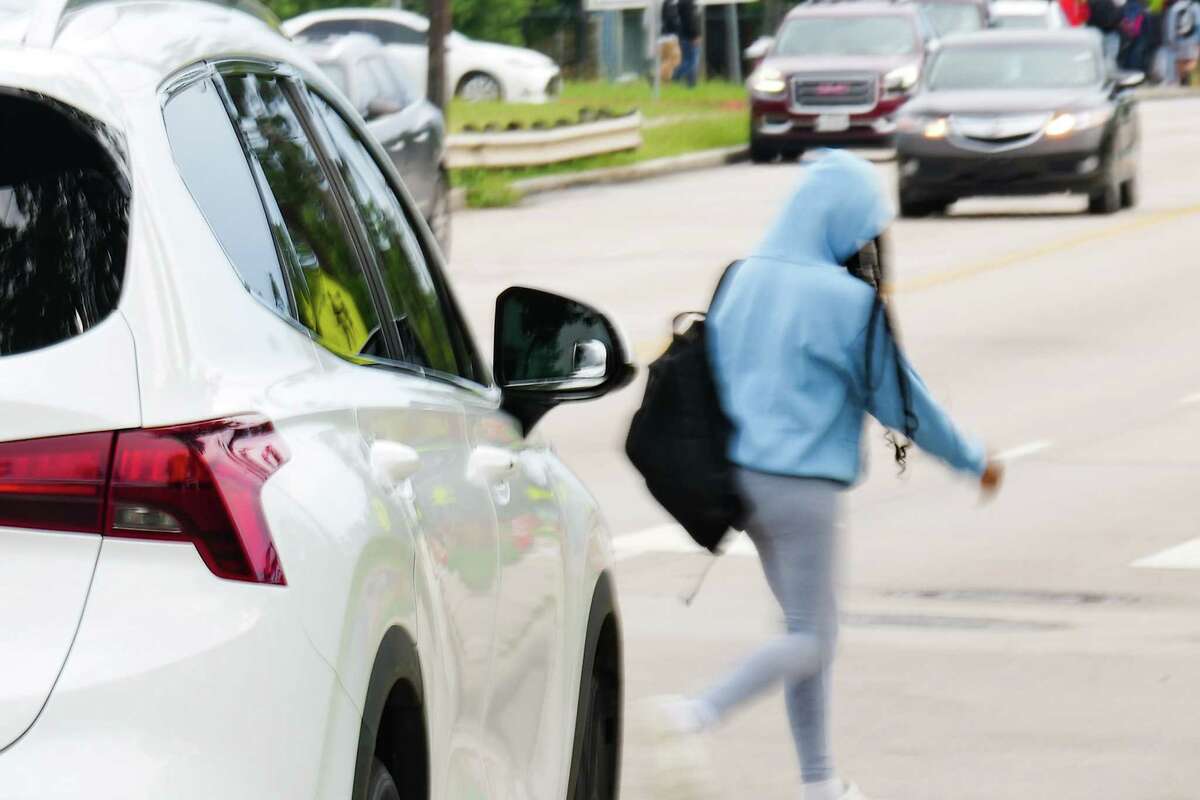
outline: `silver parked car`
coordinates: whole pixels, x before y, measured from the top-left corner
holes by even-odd
[[[375,38],[364,34],[351,34],[312,42],[299,42],[303,49],[350,100],[366,121],[368,129],[385,148],[444,251],[448,251],[450,230],[449,178],[444,163],[446,140],[445,120],[439,109],[424,98],[424,94],[396,57]]]

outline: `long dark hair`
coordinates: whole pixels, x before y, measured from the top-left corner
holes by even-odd
[[[869,242],[853,256],[846,266],[851,273],[873,287],[876,292],[867,326],[865,354],[865,373],[868,392],[873,395],[878,387],[874,377],[874,361],[872,357],[876,348],[876,340],[882,330],[888,344],[894,351],[896,377],[903,409],[903,442],[890,428],[886,434],[886,439],[893,449],[895,460],[902,474],[906,469],[908,452],[919,423],[911,405],[911,388],[886,296],[888,288],[887,275],[887,246],[885,237],[880,236]]]

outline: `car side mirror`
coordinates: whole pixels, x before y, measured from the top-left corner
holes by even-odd
[[[366,110],[365,119],[369,121],[393,114],[398,113],[403,110],[403,106],[393,99],[384,97],[377,97],[370,100],[367,105]]]
[[[528,432],[550,408],[565,402],[594,399],[629,384],[636,372],[623,338],[613,323],[603,314],[585,304],[543,291],[515,286],[504,291],[496,302],[494,377],[504,396],[503,407],[521,422]]]
[[[1131,90],[1143,84],[1146,79],[1145,73],[1140,71],[1119,71],[1115,77],[1115,83],[1117,91]]]

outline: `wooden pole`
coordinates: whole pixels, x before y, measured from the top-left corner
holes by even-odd
[[[429,11],[427,90],[429,101],[445,112],[450,91],[447,85],[447,76],[445,52],[446,39],[452,28],[452,17],[451,0],[430,0]]]

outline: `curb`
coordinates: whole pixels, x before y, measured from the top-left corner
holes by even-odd
[[[749,158],[749,150],[744,145],[685,154],[680,156],[650,160],[626,166],[600,169],[534,178],[515,182],[511,185],[522,197],[565,189],[605,184],[630,182],[741,162]]]
[[[1200,98],[1200,89],[1189,87],[1152,87],[1152,88],[1136,90],[1135,97],[1142,102],[1150,102],[1162,100],[1193,98]]]

